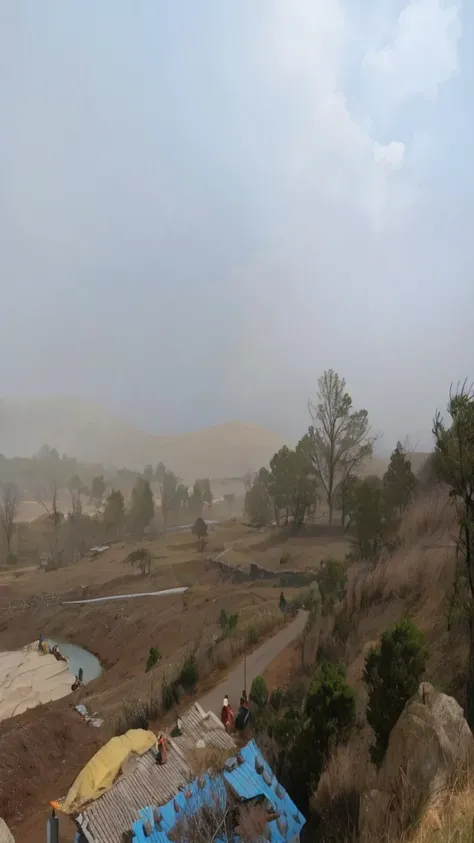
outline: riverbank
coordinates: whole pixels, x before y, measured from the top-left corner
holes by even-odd
[[[60,699],[71,693],[71,686],[74,681],[74,677],[67,662],[57,661],[53,655],[38,653],[37,643],[33,643],[19,650],[0,653],[0,721],[16,716],[41,704]]]

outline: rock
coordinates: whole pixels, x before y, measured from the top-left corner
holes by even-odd
[[[0,818],[0,843],[15,843],[14,838],[8,827],[2,818]]]
[[[369,840],[374,833],[387,832],[389,827],[402,831],[413,821],[421,810],[425,810],[448,784],[454,774],[467,766],[474,757],[474,737],[464,717],[462,708],[453,698],[437,691],[428,683],[421,683],[417,693],[406,705],[390,736],[389,745],[377,778],[377,790],[371,803],[371,793],[365,794],[361,797],[360,823],[361,841]],[[367,819],[367,812],[371,814],[369,823]]]
[[[378,776],[380,790],[392,792],[403,777],[407,786],[421,792],[429,802],[447,785],[449,779],[455,771],[466,765],[470,758],[474,757],[474,737],[464,717],[463,710],[455,699],[437,691],[427,683],[422,683],[416,695],[407,704],[391,734],[388,749]]]

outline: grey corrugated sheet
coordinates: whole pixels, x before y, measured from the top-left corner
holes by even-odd
[[[163,805],[175,796],[179,789],[193,778],[194,774],[190,766],[191,754],[196,746],[197,741],[203,740],[206,746],[227,750],[235,750],[236,746],[231,736],[226,732],[219,719],[212,713],[206,714],[198,704],[194,704],[181,718],[182,735],[176,738],[167,738],[168,746],[168,757],[166,765],[157,765],[153,753],[148,752],[138,760],[136,768],[129,774],[120,778],[109,792],[104,794],[86,808],[78,818],[91,843],[121,843],[122,833],[130,829],[137,819],[141,809],[150,804],[157,806]]]

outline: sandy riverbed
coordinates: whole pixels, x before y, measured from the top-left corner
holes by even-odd
[[[53,655],[43,655],[39,653],[36,642],[18,651],[8,652],[0,652],[0,721],[19,714],[38,705],[61,698],[70,693],[74,678],[67,662],[57,661]]]

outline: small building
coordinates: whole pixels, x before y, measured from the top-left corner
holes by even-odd
[[[213,712],[206,713],[196,702],[179,720],[179,733],[166,738],[168,750],[166,764],[157,764],[156,749],[151,749],[124,766],[121,774],[112,787],[82,809],[76,820],[78,829],[87,843],[166,843],[184,836],[180,830],[190,824],[208,822],[210,816],[219,817],[219,827],[207,836],[216,843],[238,843],[241,818],[259,822],[262,828],[261,839],[274,843],[298,843],[305,820],[263,759],[256,744],[252,741],[239,751],[233,737],[227,733],[219,719]]]
[[[234,756],[228,759],[222,772],[208,773],[196,778],[163,806],[149,806],[140,811],[140,819],[133,824],[132,843],[166,843],[180,839],[213,840],[217,843],[238,843],[242,836],[271,843],[298,843],[305,820],[262,757],[257,745],[252,740]]]
[[[132,761],[116,781],[112,788],[87,805],[76,818],[78,827],[88,843],[122,843],[126,834],[131,833],[133,823],[138,819],[141,809],[148,804],[164,805],[196,776],[196,762],[200,754],[212,758],[216,753],[224,757],[236,753],[236,745],[232,737],[227,733],[218,717],[212,712],[206,713],[196,702],[180,719],[180,735],[173,737],[167,736],[168,755],[166,764],[160,766],[156,760],[156,752],[152,749]]]

